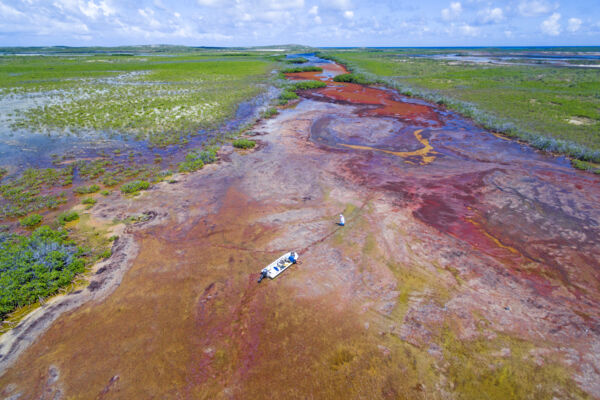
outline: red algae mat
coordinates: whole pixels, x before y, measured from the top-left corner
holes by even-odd
[[[100,223],[151,210],[157,218],[152,223],[129,226],[124,234],[140,247],[119,285],[110,294],[62,314],[12,362],[4,361],[0,390],[8,398],[159,398],[207,399],[290,398],[600,398],[600,178],[572,169],[567,160],[547,155],[485,131],[456,114],[382,88],[333,83],[330,76],[347,71],[339,65],[324,62],[324,73],[289,74],[290,79],[324,79],[329,87],[304,93],[301,102],[254,127],[260,150],[241,153],[227,147],[221,151],[219,163],[153,188],[139,199],[100,199],[91,216]],[[261,268],[289,249],[300,252],[300,262],[275,279],[256,283]],[[342,211],[348,223],[342,228],[334,224]],[[10,353],[3,344],[2,355]]]

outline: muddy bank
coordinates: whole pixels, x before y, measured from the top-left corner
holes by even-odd
[[[5,396],[39,397],[49,394],[79,398],[414,398],[477,398],[482,393],[495,398],[569,398],[600,397],[600,327],[599,268],[600,179],[571,169],[568,163],[489,134],[456,115],[384,90],[333,84],[308,94],[295,106],[254,127],[262,149],[249,153],[223,149],[220,163],[156,187],[137,200],[101,199],[92,211],[96,219],[112,220],[117,213],[134,214],[156,209],[162,218],[130,232],[139,249],[118,286],[107,296],[64,313],[7,368],[0,379],[0,391]],[[299,250],[301,262],[274,280],[255,283],[261,268],[285,251]],[[347,225],[340,229],[335,223],[338,212],[345,213]]]

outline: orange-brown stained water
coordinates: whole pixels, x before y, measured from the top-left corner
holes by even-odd
[[[484,136],[471,125],[423,103],[405,101],[390,90],[329,82],[329,87],[304,95],[342,105],[306,101],[280,115],[266,137],[264,150],[245,155],[230,154],[231,161],[206,168],[172,186],[165,184],[136,201],[100,202],[94,212],[107,218],[122,208],[131,214],[152,208],[169,215],[163,223],[134,231],[140,253],[118,288],[103,301],[89,303],[60,317],[0,378],[0,393],[7,396],[19,393],[26,398],[110,398],[436,398],[447,392],[460,397],[461,380],[450,383],[455,360],[443,332],[449,328],[465,341],[480,337],[493,344],[498,332],[534,342],[550,352],[568,345],[571,356],[588,369],[600,365],[590,349],[598,336],[598,250],[595,200],[600,194],[598,179],[576,172],[548,158],[492,136]],[[301,248],[300,263],[275,280],[256,284],[259,270],[284,251]],[[320,146],[308,141],[322,118],[330,118],[331,125],[322,124],[323,138],[367,120],[349,139],[341,134]],[[401,127],[378,140],[367,124],[394,119]],[[484,370],[499,360],[484,352],[475,355]],[[593,394],[596,374],[590,372],[578,382]],[[334,226],[335,216],[344,210],[348,224],[343,228]],[[561,380],[542,382],[564,396]],[[329,63],[324,68],[335,74],[346,72],[343,68]]]

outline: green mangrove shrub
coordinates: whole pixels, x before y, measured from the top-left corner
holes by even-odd
[[[305,81],[301,81],[297,82],[292,85],[293,90],[305,90],[323,88],[327,86],[327,84],[322,81],[309,80]]]
[[[101,189],[100,188],[99,185],[94,184],[90,186],[80,186],[73,190],[76,193],[81,195],[84,194],[89,194],[97,192]]]
[[[71,283],[75,275],[84,271],[85,263],[81,257],[82,252],[72,241],[68,240],[66,230],[53,230],[47,226],[38,227],[30,236],[24,236],[6,233],[0,233],[0,318],[4,319],[7,314],[22,306],[34,303],[40,299],[53,294],[60,288]]]
[[[292,73],[311,72],[321,72],[324,70],[320,67],[314,66],[306,66],[304,67],[300,67],[286,68],[281,70],[282,73]]]
[[[217,159],[217,150],[215,147],[211,147],[204,150],[197,149],[192,151],[187,154],[184,161],[178,165],[179,172],[191,172],[196,171],[202,168],[206,164],[214,163]]]
[[[91,205],[93,205],[97,203],[97,201],[96,199],[92,197],[89,197],[82,200],[82,204]]]
[[[43,217],[39,214],[32,214],[28,216],[27,216],[20,220],[20,225],[24,227],[33,227],[39,224],[40,224],[43,219]]]
[[[232,143],[234,147],[243,149],[247,149],[254,148],[256,144],[257,143],[253,141],[245,138],[239,138],[241,139],[234,140]]]
[[[79,214],[75,211],[65,211],[67,212],[60,213],[57,218],[59,224],[63,225],[67,223],[78,219],[79,218]]]
[[[355,73],[350,73],[346,74],[336,75],[333,79],[335,82],[339,82],[352,83],[368,85],[373,83],[374,82],[369,79],[365,76],[366,75]]]
[[[275,107],[271,107],[266,110],[261,114],[261,118],[266,119],[278,114],[279,113],[277,109]]]
[[[141,190],[145,190],[149,188],[150,184],[149,182],[142,180],[134,180],[136,181],[129,182],[121,186],[121,192],[125,193],[126,194],[132,194],[137,192]]]

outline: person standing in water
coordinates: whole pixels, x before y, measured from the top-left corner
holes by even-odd
[[[343,215],[344,214],[340,214],[340,221],[338,225],[340,226],[344,226],[345,224],[345,219]]]

